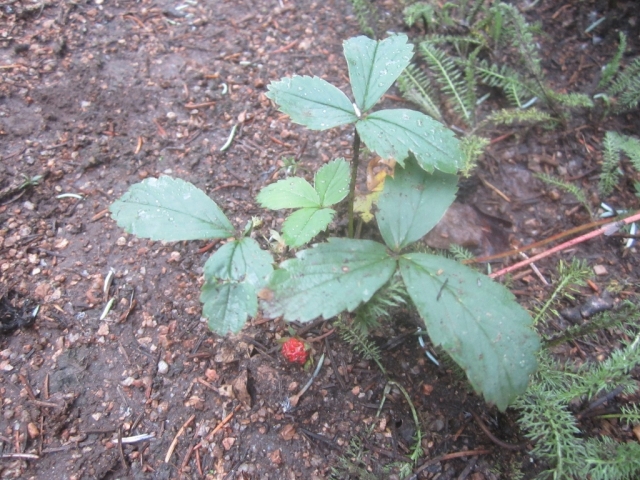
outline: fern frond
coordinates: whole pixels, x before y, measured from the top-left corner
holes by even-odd
[[[422,2],[417,2],[403,9],[404,21],[408,28],[414,26],[418,21],[422,21],[427,32],[436,25],[435,16],[435,11],[432,5]]]
[[[553,361],[547,351],[543,351],[539,360],[539,368],[525,395],[516,400],[516,408],[521,411],[518,423],[528,438],[535,442],[531,455],[549,463],[552,467],[544,474],[555,479],[594,478],[611,480],[615,479],[636,478],[627,476],[625,467],[621,465],[622,461],[631,462],[635,473],[637,468],[636,449],[626,450],[625,443],[612,442],[606,445],[607,440],[584,439],[576,419],[567,407],[576,398],[592,398],[599,393],[620,385],[624,386],[626,391],[636,388],[636,383],[628,372],[640,363],[640,354],[637,347],[640,340],[638,335],[632,343],[613,352],[609,359],[599,364],[587,364],[576,370]]]
[[[622,173],[618,169],[621,138],[616,132],[607,131],[603,141],[603,163],[599,183],[599,190],[604,195],[609,195],[617,184]]]
[[[502,109],[489,115],[479,124],[479,128],[487,124],[498,125],[529,124],[531,125],[539,123],[547,124],[551,126],[556,122],[551,115],[536,108],[531,108],[526,110],[518,109]]]
[[[534,97],[540,96],[541,93],[520,78],[520,74],[516,71],[505,65],[500,66],[496,65],[491,65],[485,61],[480,61],[475,67],[482,81],[488,86],[501,89],[512,104],[520,108],[527,103]]]
[[[623,136],[623,140],[620,146],[621,150],[628,156],[633,166],[636,170],[640,172],[640,139],[634,137],[628,136]]]
[[[350,0],[355,15],[361,30],[364,34],[373,39],[377,38],[376,37],[377,14],[376,7],[372,5],[371,0]]]
[[[559,93],[547,88],[544,93],[548,100],[554,101],[568,108],[592,108],[594,105],[592,99],[587,95],[579,93]]]
[[[622,348],[614,350],[606,360],[594,365],[586,364],[577,370],[578,379],[563,395],[568,401],[578,398],[592,399],[604,392],[610,391],[619,386],[624,388],[625,393],[633,393],[637,388],[636,381],[628,374],[640,361],[640,335],[637,335],[633,342]]]
[[[460,146],[463,153],[465,162],[464,166],[461,170],[461,173],[466,176],[469,175],[470,171],[475,167],[480,156],[484,153],[485,149],[490,143],[489,139],[475,135],[467,135],[461,139]]]
[[[404,98],[416,104],[427,114],[437,120],[442,120],[442,116],[440,111],[433,99],[433,95],[429,80],[426,75],[422,72],[414,65],[409,65],[400,76],[397,81],[398,86]]]
[[[368,333],[359,328],[353,328],[353,325],[348,325],[341,317],[336,323],[336,328],[341,338],[346,342],[359,354],[365,359],[374,361],[378,366],[382,372],[386,375],[386,371],[382,364],[382,354],[379,348],[368,338]]]
[[[603,142],[603,161],[602,172],[600,177],[599,188],[604,195],[610,194],[614,187],[618,182],[622,174],[619,168],[620,156],[621,152],[626,154],[629,158],[634,169],[640,172],[640,140],[634,137],[619,134],[615,132],[610,131],[605,134]]]
[[[552,307],[555,303],[564,298],[573,299],[573,293],[577,291],[577,287],[584,286],[591,275],[591,270],[585,262],[575,259],[569,264],[561,260],[558,266],[558,277],[555,282],[555,287],[553,293],[539,310],[534,320],[534,324],[537,324]]]
[[[466,22],[468,26],[473,26],[477,17],[481,10],[484,6],[485,0],[474,0],[474,2],[469,6],[469,10],[466,16]]]
[[[504,20],[504,33],[503,37],[506,43],[508,42],[509,46],[515,47],[531,74],[538,79],[542,80],[542,75],[541,60],[537,48],[537,43],[533,35],[535,28],[530,25],[516,7],[506,3],[498,2],[490,8],[500,11]]]
[[[461,262],[465,260],[471,260],[475,258],[475,256],[472,252],[461,246],[455,244],[451,244],[449,248],[449,252],[453,255],[453,257],[456,261]]]
[[[364,334],[368,334],[373,330],[379,326],[380,319],[389,317],[393,309],[406,305],[408,296],[404,283],[395,275],[390,281],[377,292],[369,301],[362,305],[356,310],[354,319],[351,326],[352,328],[361,330]]]
[[[600,439],[590,439],[585,442],[586,452],[586,457],[582,469],[582,475],[578,478],[589,478],[592,480],[631,480],[640,476],[640,445],[636,442],[624,443],[626,442],[617,442],[607,436]]]
[[[486,43],[482,37],[475,35],[451,35],[433,34],[424,38],[423,42],[434,45],[448,44],[453,45],[457,48],[464,45],[486,46]]]
[[[627,300],[616,312],[609,311],[601,313],[591,318],[588,323],[577,325],[573,325],[567,328],[558,336],[551,338],[545,339],[545,347],[548,348],[580,338],[586,338],[603,330],[614,328],[623,328],[635,324],[639,317],[636,305]]]
[[[616,112],[622,112],[636,108],[640,100],[640,57],[636,57],[625,69],[607,91],[608,96],[616,96],[617,101]]]
[[[620,39],[618,48],[612,59],[603,69],[601,78],[598,84],[597,88],[604,88],[618,72],[620,67],[620,61],[626,49],[627,43],[627,39],[626,35],[622,32],[620,32]]]
[[[556,389],[548,389],[539,384],[535,383],[529,388],[527,395],[516,402],[515,406],[520,412],[518,423],[525,432],[525,436],[533,441],[535,446],[529,453],[533,456],[548,462],[553,468],[545,473],[552,474],[554,478],[571,478],[570,473],[581,467],[582,461],[586,454],[586,448],[578,437],[580,430],[576,420],[566,404],[555,395]]]
[[[579,187],[573,184],[566,182],[559,178],[545,173],[540,173],[535,176],[545,183],[556,187],[564,191],[573,195],[585,208],[592,216],[592,211],[584,191]]]
[[[475,105],[466,105],[467,93],[467,87],[463,79],[463,74],[456,66],[452,59],[445,52],[430,44],[424,42],[419,45],[419,50],[424,59],[425,59],[442,91],[447,94],[452,103],[453,108],[461,114],[465,120],[469,121],[472,117],[471,109],[475,109]]]

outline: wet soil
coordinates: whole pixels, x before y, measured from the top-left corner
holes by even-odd
[[[283,158],[294,156],[303,175],[336,156],[350,157],[351,131],[310,132],[289,122],[265,97],[267,83],[289,74],[317,75],[347,91],[348,87],[341,41],[360,33],[349,1],[226,0],[175,2],[169,0],[50,2],[0,1],[0,321],[1,475],[5,478],[161,478],[262,479],[327,478],[343,456],[375,478],[398,478],[396,463],[406,461],[416,432],[409,405],[397,388],[385,393],[386,377],[374,363],[365,361],[334,333],[330,322],[315,322],[311,328],[255,317],[239,335],[222,337],[209,333],[198,302],[204,264],[213,246],[206,242],[155,243],[125,234],[108,215],[108,206],[133,183],[165,173],[191,182],[212,196],[239,229],[254,215],[265,222],[255,235],[266,247],[270,229],[279,229],[283,216],[258,209],[254,197],[261,188],[282,175]],[[637,111],[602,123],[598,118],[574,118],[560,129],[492,130],[493,142],[474,176],[463,185],[452,223],[469,222],[463,229],[442,225],[434,242],[451,239],[484,255],[503,251],[513,244],[527,244],[592,220],[572,196],[547,187],[532,176],[540,170],[580,182],[598,207],[596,184],[602,137],[608,128],[631,134],[640,130]],[[501,415],[475,395],[452,369],[430,363],[413,335],[417,319],[404,310],[373,335],[383,352],[386,372],[408,391],[422,425],[424,453],[416,479],[508,479],[508,464],[524,465],[529,476],[541,468],[528,455],[495,445],[474,420],[475,413],[505,442],[521,443],[513,412]],[[617,46],[617,30],[631,30],[630,42],[637,56],[638,32],[630,2],[617,2],[621,19],[607,28],[596,46],[581,24],[595,2],[565,2],[566,8],[546,0],[528,16],[543,22],[547,72],[558,90],[587,88]],[[618,284],[615,303],[638,294],[638,250],[622,248],[620,238],[600,238],[561,255],[565,260],[576,256],[602,268],[592,282],[601,289]],[[314,358],[327,353],[321,373],[294,409],[282,403],[301,389],[312,373],[283,361],[278,341],[292,330],[312,344]],[[529,269],[511,282],[522,303],[530,307],[550,292]],[[386,28],[418,35],[402,26],[399,1],[379,4]],[[638,207],[629,187],[635,174],[629,169],[629,180],[606,201],[619,208]],[[556,258],[537,264],[543,275],[553,277]],[[360,434],[366,439],[358,459],[349,443]],[[229,148],[220,152],[235,125],[237,130]],[[105,293],[104,284],[111,271],[113,280]],[[577,301],[595,292],[585,289]]]

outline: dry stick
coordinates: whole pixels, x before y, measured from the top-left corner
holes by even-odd
[[[440,462],[457,458],[463,458],[469,456],[481,455],[488,454],[492,453],[491,450],[485,449],[479,449],[475,450],[461,451],[442,455],[429,460],[423,464],[410,475],[407,479],[416,479],[419,473],[427,468],[432,465]]]
[[[505,274],[513,271],[556,253],[601,235],[613,233],[621,227],[640,220],[640,213],[636,213],[616,222],[609,223],[589,233],[573,239],[523,261],[500,270],[489,275],[492,278],[496,278]]]
[[[517,451],[526,448],[527,444],[526,443],[518,444],[511,444],[503,441],[497,438],[489,429],[484,423],[480,417],[474,412],[472,411],[470,412],[477,424],[482,430],[491,440],[493,442],[499,446],[505,449]]]
[[[127,472],[129,468],[125,458],[124,453],[122,442],[122,426],[121,424],[118,428],[118,445],[120,458],[123,469]]]
[[[241,405],[239,405],[234,408],[234,410],[225,417],[214,429],[207,437],[207,441],[212,441],[214,435],[220,430],[231,420],[237,410],[238,411],[241,407]]]
[[[37,459],[41,458],[39,456],[35,454],[23,453],[6,453],[8,454],[4,454],[0,455],[0,458],[5,459],[15,458],[24,459]]]
[[[170,458],[176,448],[179,437],[183,434],[186,429],[195,419],[196,415],[194,413],[182,426],[177,433],[172,442],[169,448],[165,457],[165,463],[169,463]]]
[[[467,264],[471,264],[487,262],[500,259],[536,248],[541,247],[552,242],[573,234],[575,234],[588,229],[610,223],[610,219],[603,219],[587,224],[578,226],[568,230],[559,233],[540,241],[505,252],[493,255],[464,260],[461,263]]]

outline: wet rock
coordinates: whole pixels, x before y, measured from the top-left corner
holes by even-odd
[[[614,305],[614,302],[610,295],[606,292],[601,296],[592,296],[588,298],[580,309],[580,312],[583,318],[588,318],[596,314],[612,309]]]
[[[612,309],[614,305],[614,300],[608,292],[604,292],[601,296],[596,295],[588,297],[582,305],[563,309],[560,313],[563,318],[573,323],[580,323],[583,319],[587,319],[596,314]]]
[[[479,255],[489,255],[504,249],[506,243],[506,230],[493,224],[490,218],[469,205],[458,203],[453,203],[438,224],[424,238],[425,243],[432,248],[448,250],[452,244],[459,245],[473,251]]]
[[[531,171],[519,165],[507,165],[501,166],[501,174],[503,186],[507,191],[506,192],[512,199],[525,200],[538,196],[540,183],[533,175]]]
[[[560,311],[561,316],[570,322],[575,323],[580,323],[582,320],[582,316],[580,311],[580,307],[570,307]]]

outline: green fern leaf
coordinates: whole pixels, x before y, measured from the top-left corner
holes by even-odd
[[[419,47],[420,52],[433,72],[436,79],[442,91],[448,95],[450,100],[453,104],[453,108],[461,114],[466,121],[472,120],[472,111],[476,105],[468,105],[466,101],[468,97],[467,87],[463,78],[463,74],[450,57],[445,52],[426,42],[422,42]]]
[[[427,114],[437,120],[442,121],[442,115],[436,103],[433,99],[433,94],[430,82],[426,75],[422,72],[414,65],[409,65],[397,80],[397,84],[404,98],[416,104]]]

